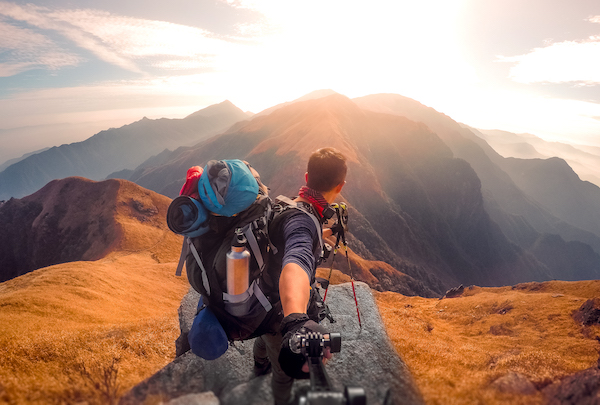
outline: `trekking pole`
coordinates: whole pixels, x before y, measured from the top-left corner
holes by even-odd
[[[354,282],[353,272],[351,266],[349,258],[348,247],[345,234],[345,228],[348,222],[348,216],[346,203],[340,203],[340,207],[337,211],[338,217],[338,221],[344,225],[341,238],[344,246],[347,262],[349,269],[354,298],[355,302],[359,326],[362,330],[362,325],[360,315],[357,299]]]
[[[336,243],[335,241],[333,256],[331,260],[331,263],[329,271],[328,280],[323,299],[323,302],[325,302],[327,296],[328,288],[330,284],[330,280],[332,276],[333,266],[336,254],[339,247],[339,243],[341,238],[341,234],[339,233],[338,232],[336,239]],[[331,204],[332,208],[336,209],[336,213],[339,208],[338,204]]]

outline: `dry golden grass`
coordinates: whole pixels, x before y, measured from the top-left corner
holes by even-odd
[[[173,276],[174,262],[158,263],[153,253],[128,254],[117,252],[100,261],[68,263],[39,270],[0,285],[0,402],[12,404],[86,403],[91,405],[113,403],[126,391],[174,359],[174,341],[179,333],[176,310],[188,287],[186,279]],[[441,300],[409,297],[394,293],[374,293],[389,335],[397,351],[410,368],[427,404],[542,404],[542,394],[522,395],[499,392],[489,384],[511,370],[523,374],[539,388],[563,376],[595,365],[598,357],[597,328],[582,328],[572,320],[571,313],[587,299],[600,296],[600,281],[582,282],[554,282],[516,287],[467,289],[461,297]],[[334,284],[349,281],[349,276],[334,270],[332,280]],[[329,269],[319,269],[318,276],[328,277]]]
[[[177,309],[189,287],[186,278],[174,276],[181,240],[168,230],[164,219],[170,199],[124,181],[96,183],[84,181],[98,187],[118,187],[118,193],[112,194],[114,199],[94,208],[88,215],[115,218],[114,235],[106,234],[113,240],[112,247],[101,260],[73,262],[43,268],[0,284],[0,403],[17,404],[114,404],[120,395],[170,362],[175,356],[174,340],[179,336]],[[78,216],[66,216],[62,227],[77,226]],[[79,179],[68,179],[55,185],[63,187],[76,182],[81,187]],[[58,202],[46,197],[43,203],[51,209]],[[60,188],[53,194],[60,195]]]
[[[111,256],[96,262],[74,262],[42,269],[0,284],[0,402],[14,404],[78,403],[99,404],[114,403],[120,395],[170,362],[175,356],[174,340],[179,336],[177,309],[183,296],[188,290],[187,279],[174,277],[174,263],[158,263],[147,252],[117,258]]]
[[[600,296],[600,281],[563,282],[555,281],[541,284],[531,283],[515,287],[467,289],[461,297],[440,300],[404,296],[394,293],[374,293],[388,333],[396,349],[411,370],[427,404],[544,404],[543,394],[526,395],[500,392],[489,384],[511,371],[524,375],[539,389],[564,376],[594,366],[598,359],[598,343],[594,337],[600,333],[599,327],[583,328],[572,319],[571,314],[587,299]]]

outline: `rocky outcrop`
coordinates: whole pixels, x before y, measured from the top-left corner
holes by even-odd
[[[366,392],[368,405],[383,404],[389,389],[389,404],[419,404],[423,402],[406,366],[392,347],[383,325],[370,289],[363,283],[355,283],[362,327],[359,326],[351,284],[347,283],[330,287],[326,300],[336,321],[332,325],[326,319],[323,324],[332,332],[340,332],[342,336],[342,350],[327,364],[326,369],[336,389],[343,390],[344,386],[363,387]],[[271,374],[253,378],[252,340],[244,342],[238,342],[219,359],[212,361],[204,360],[187,351],[153,376],[135,387],[121,398],[120,405],[144,403],[154,400],[166,402],[172,405],[197,404],[248,405],[269,404],[273,402],[270,385]],[[183,300],[180,310],[182,336],[188,331],[192,321],[199,296],[191,290]],[[306,391],[310,385],[307,380],[297,380],[294,385],[295,395]]]
[[[522,395],[532,395],[538,392],[537,390],[531,381],[530,381],[523,375],[512,371],[494,381],[491,385],[499,391],[505,393],[517,394]]]
[[[595,298],[586,301],[578,310],[574,311],[573,315],[572,315],[575,321],[585,326],[589,326],[591,325],[600,323],[600,298]]]
[[[566,377],[559,382],[550,385],[542,390],[547,399],[547,405],[596,405],[600,403],[600,369],[595,367],[574,374]]]

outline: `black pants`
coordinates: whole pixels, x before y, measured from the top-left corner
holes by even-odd
[[[271,334],[267,333],[260,336],[255,339],[253,351],[255,362],[264,363],[267,359],[271,362],[272,368],[272,387],[274,399],[276,405],[288,405],[292,399],[291,393],[294,379],[290,377],[282,370],[278,360],[282,339],[281,333]]]

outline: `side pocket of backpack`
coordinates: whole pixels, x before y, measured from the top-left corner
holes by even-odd
[[[246,292],[238,295],[231,295],[223,292],[223,310],[232,317],[240,327],[238,339],[247,339],[261,324],[269,312],[272,308],[272,306],[260,287],[259,279],[255,279]]]

